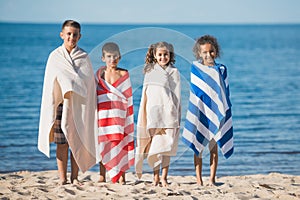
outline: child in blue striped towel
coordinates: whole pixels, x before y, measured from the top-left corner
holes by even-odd
[[[216,181],[215,179],[218,162],[218,145],[226,158],[231,156],[233,152],[233,134],[231,112],[231,104],[229,98],[229,88],[226,68],[224,65],[216,63],[214,60],[220,56],[220,48],[216,38],[209,35],[205,35],[196,40],[193,51],[197,61],[193,62],[191,70],[191,86],[189,103],[182,139],[184,143],[194,151],[194,162],[197,181],[197,185],[203,185],[202,174],[202,154],[204,149],[208,144],[210,152],[210,174],[209,185],[216,185]]]

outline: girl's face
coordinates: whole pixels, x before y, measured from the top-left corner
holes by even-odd
[[[170,54],[169,50],[165,47],[159,47],[161,48],[157,48],[156,51],[155,55],[154,56],[157,61],[158,64],[163,67],[167,65],[169,63],[170,59]]]
[[[199,54],[202,60],[202,64],[208,66],[214,66],[215,64],[215,57],[216,55],[215,50],[211,44],[207,43],[206,44],[200,45],[200,50]]]
[[[75,28],[71,26],[68,26],[64,27],[60,34],[60,37],[63,39],[65,48],[67,49],[69,53],[71,52],[73,48],[75,48],[81,36],[80,31],[78,28]]]

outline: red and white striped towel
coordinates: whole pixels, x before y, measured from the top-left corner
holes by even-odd
[[[110,84],[101,78],[101,72],[104,68],[100,68],[96,73],[97,89],[98,119],[98,149],[102,162],[106,169],[113,183],[115,183],[125,171],[129,169],[134,163],[134,128],[133,107],[132,90],[130,78],[128,72],[112,84]]]

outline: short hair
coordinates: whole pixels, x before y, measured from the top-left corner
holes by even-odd
[[[64,22],[62,26],[62,29],[65,29],[63,28],[69,26],[79,29],[79,33],[81,31],[81,27],[80,23],[76,22],[78,21],[71,20],[68,20],[64,21]]]
[[[120,50],[118,45],[116,43],[112,42],[108,42],[104,44],[102,48],[102,56],[106,56],[104,54],[104,52],[110,52],[110,53],[114,52],[118,52],[118,53],[121,59],[121,57]]]
[[[215,53],[216,58],[220,57],[220,51],[221,51],[220,47],[216,38],[210,35],[205,35],[197,39],[195,44],[193,48],[193,52],[195,57],[197,60],[200,59],[200,54],[199,56],[200,49],[200,45],[209,44],[211,44],[213,46]]]

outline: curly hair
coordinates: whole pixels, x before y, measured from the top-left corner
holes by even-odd
[[[221,51],[220,47],[216,38],[210,35],[205,35],[197,39],[195,44],[193,48],[193,52],[195,57],[197,60],[201,59],[200,54],[200,45],[209,44],[211,44],[213,47],[215,53],[215,57],[217,58],[220,57],[220,51]]]
[[[151,44],[146,54],[145,62],[144,73],[146,73],[153,69],[155,63],[157,63],[157,61],[154,56],[156,54],[156,50],[159,48],[164,48],[164,47],[169,51],[170,55],[170,59],[167,65],[176,63],[175,62],[175,57],[174,48],[172,44],[162,41],[163,42],[158,42],[154,44]]]

